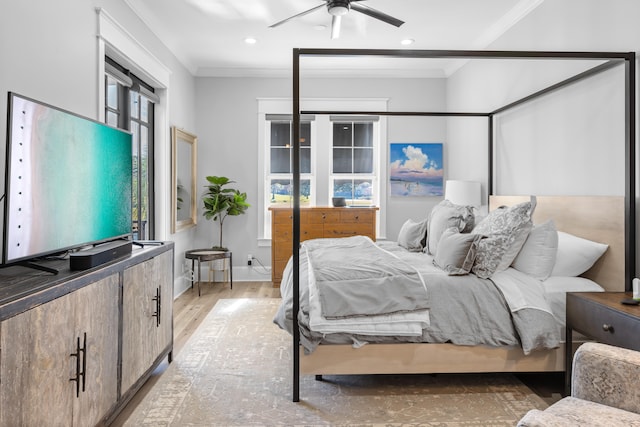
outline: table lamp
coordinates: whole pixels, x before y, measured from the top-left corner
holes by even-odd
[[[481,183],[476,181],[454,180],[447,180],[445,186],[445,198],[455,205],[471,206],[478,209],[481,205]]]

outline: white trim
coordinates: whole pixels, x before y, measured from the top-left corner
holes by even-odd
[[[116,60],[122,59],[132,66],[132,71],[147,83],[157,88],[166,88],[169,86],[171,71],[129,32],[112,17],[103,8],[99,7],[95,9],[98,15],[98,37],[104,40],[107,44],[108,53],[120,56]],[[114,51],[110,51],[109,47]]]
[[[170,234],[170,204],[168,199],[170,192],[169,180],[162,178],[169,176],[170,165],[169,112],[169,95],[171,71],[131,34],[102,8],[96,8],[97,18],[98,58],[98,117],[104,122],[104,98],[105,94],[104,79],[104,58],[107,54],[128,68],[146,82],[154,87],[160,100],[155,106],[154,145],[154,169],[155,223],[156,239],[167,240]]]

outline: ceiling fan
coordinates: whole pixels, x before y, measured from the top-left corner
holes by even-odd
[[[330,15],[332,15],[332,21],[331,38],[335,39],[339,37],[341,21],[342,16],[346,15],[351,9],[382,21],[395,26],[399,27],[405,22],[370,7],[360,4],[363,0],[324,0],[324,3],[310,9],[297,14],[271,25],[270,28],[274,28],[291,20],[308,14],[326,6]]]

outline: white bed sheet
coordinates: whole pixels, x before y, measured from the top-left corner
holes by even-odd
[[[542,283],[548,303],[557,322],[559,327],[562,341],[565,341],[565,333],[566,299],[566,292],[603,292],[606,290],[595,282],[587,278],[577,277],[551,276]]]

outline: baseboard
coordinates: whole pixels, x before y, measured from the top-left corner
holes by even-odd
[[[233,267],[233,277],[234,281],[271,281],[271,268],[269,267],[264,268],[261,266],[242,266],[238,267]]]
[[[269,267],[264,268],[258,265],[259,266],[237,266],[233,268],[233,282],[271,281],[271,268]],[[174,278],[174,298],[176,298],[187,290],[191,288],[190,272],[186,271],[181,275]],[[214,270],[214,281],[219,282],[225,281],[224,271]],[[203,264],[202,267],[201,276],[203,281],[208,281],[209,277],[209,270],[208,266]],[[195,275],[197,276],[197,271]]]

